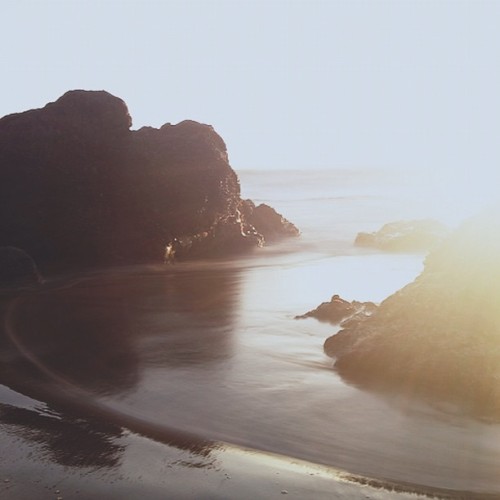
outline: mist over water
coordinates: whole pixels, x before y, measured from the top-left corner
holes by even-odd
[[[359,231],[370,231],[378,229],[380,225],[393,220],[405,219],[434,218],[450,226],[456,226],[463,220],[496,203],[496,175],[486,176],[483,172],[476,175],[471,171],[469,177],[459,172],[439,172],[360,168],[323,170],[245,170],[237,172],[241,181],[242,195],[262,202],[271,201],[306,232],[313,230],[317,232],[311,236],[321,239],[327,235],[331,238],[344,235],[351,237]],[[333,222],[336,227],[329,227]]]
[[[380,301],[415,278],[422,269],[424,255],[384,254],[352,246],[357,232],[375,230],[388,221],[432,216],[428,205],[402,191],[399,178],[379,172],[277,172],[249,171],[240,173],[244,197],[271,204],[300,228],[303,237],[266,248],[250,256],[222,261],[203,261],[166,266],[117,269],[73,279],[68,288],[33,295],[18,304],[11,313],[12,332],[19,344],[39,360],[55,378],[46,382],[57,385],[58,380],[82,390],[117,413],[212,439],[333,465],[349,471],[375,477],[440,487],[500,492],[498,473],[500,465],[500,427],[471,420],[449,410],[366,392],[345,384],[332,369],[332,360],[323,354],[323,341],[336,330],[312,319],[296,321],[293,316],[304,313],[337,293],[349,300]],[[31,376],[23,360],[11,363],[8,374]]]

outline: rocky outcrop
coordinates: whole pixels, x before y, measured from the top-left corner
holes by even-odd
[[[160,262],[177,254],[177,258],[229,254],[260,246],[266,242],[257,219],[250,222],[245,219],[247,205],[240,199],[239,180],[229,164],[225,143],[212,127],[192,121],[185,121],[176,125],[166,124],[160,128],[145,127],[135,131],[130,130],[131,120],[125,102],[104,91],[77,91],[69,92],[43,108],[7,116],[0,120],[0,246],[20,247],[33,257],[41,268],[71,268],[147,262]],[[269,208],[274,215],[275,232],[288,233],[289,224]],[[271,234],[267,225],[262,225],[262,231]]]
[[[446,226],[439,222],[431,219],[424,220],[402,221],[393,222],[386,224],[377,232],[369,233],[359,232],[355,240],[355,245],[361,247],[368,247],[390,252],[419,252],[428,251],[442,241],[448,232]]]
[[[331,300],[328,302],[324,302],[314,309],[302,315],[296,316],[295,319],[315,318],[320,321],[335,324],[339,324],[344,321],[355,318],[360,319],[373,313],[377,306],[371,302],[362,302],[354,301],[350,302],[341,298],[338,294],[332,296]]]
[[[280,214],[276,212],[273,208],[266,204],[261,204],[257,206],[250,200],[243,200],[241,207],[241,212],[247,222],[251,225],[257,228],[267,242],[274,242],[287,237],[294,237],[299,235],[299,231],[293,224],[288,221]]]
[[[500,258],[500,218],[496,212],[488,216],[478,217],[466,222],[427,258],[424,271],[415,281],[385,300],[371,316],[351,322],[337,334],[327,340],[324,347],[327,354],[336,358],[335,369],[349,381],[370,387],[395,390],[406,395],[424,397],[456,404],[465,411],[478,415],[500,418]]]

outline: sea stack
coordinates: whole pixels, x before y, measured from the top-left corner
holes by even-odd
[[[130,128],[132,123],[126,104],[120,99],[104,91],[73,90],[43,108],[6,116],[0,119],[0,246],[20,248],[32,257],[41,269],[83,269],[89,267],[157,262],[175,258],[191,258],[199,256],[222,256],[255,248],[268,242],[263,232],[271,232],[267,226],[261,232],[258,217],[247,221],[248,206],[240,197],[239,181],[229,162],[225,143],[212,127],[192,121],[185,121],[176,125],[166,124],[159,128],[145,127],[135,131]],[[272,239],[299,234],[294,226],[276,214],[273,220]]]

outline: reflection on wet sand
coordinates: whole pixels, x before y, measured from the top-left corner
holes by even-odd
[[[206,471],[214,471],[211,491],[219,491],[220,481],[232,483],[216,472],[235,457],[230,445],[219,452],[220,441],[279,454],[346,469],[351,473],[382,480],[383,484],[413,484],[459,491],[498,492],[499,429],[455,418],[442,423],[437,410],[427,408],[421,414],[409,409],[392,408],[377,396],[352,389],[341,382],[320,350],[325,334],[315,333],[292,319],[296,306],[285,306],[291,298],[304,290],[303,270],[329,272],[338,279],[338,271],[346,265],[336,259],[331,269],[323,263],[306,266],[263,266],[249,270],[239,262],[220,265],[175,265],[162,270],[147,269],[119,270],[68,281],[63,291],[62,284],[13,298],[5,305],[6,327],[0,338],[0,383],[57,408],[60,420],[71,421],[74,414],[88,421],[93,433],[100,435],[102,422],[124,430],[121,436],[111,431],[111,442],[124,450],[115,449],[116,465],[108,467],[104,474],[148,474],[153,462],[157,463],[157,479],[163,481],[167,467],[172,465],[164,484],[172,498],[184,498],[182,492],[200,470],[198,489],[190,498],[202,498]],[[25,438],[6,429],[16,429],[13,419],[26,417],[17,413],[0,427],[13,449],[19,441],[27,452],[42,450],[40,441],[29,440],[33,431],[28,427],[17,427]],[[248,496],[235,490],[225,498],[260,498],[253,489],[258,483],[245,468],[239,470],[239,480],[248,479]],[[137,454],[134,443],[144,443],[144,436],[154,440],[146,455]],[[147,479],[135,479],[121,483],[124,489],[134,484],[146,487]],[[165,463],[161,443],[172,444],[169,461]],[[262,466],[263,455],[258,451],[254,460],[260,463],[259,474],[270,472]],[[56,457],[45,461],[41,473],[56,463]],[[115,498],[132,498],[127,492],[115,490]],[[146,497],[164,498],[165,490]],[[84,474],[83,467],[73,467],[74,474]],[[66,448],[65,439],[56,439],[57,445]],[[320,498],[309,493],[295,498]],[[3,470],[12,470],[4,457]],[[171,478],[183,478],[172,485]],[[94,473],[90,478],[100,484]]]
[[[238,298],[238,272],[225,270],[207,270],[192,272],[180,268],[167,273],[116,272],[80,281],[76,286],[43,289],[36,293],[27,293],[14,298],[6,296],[0,305],[4,322],[0,337],[0,382],[22,393],[50,402],[57,411],[46,413],[0,404],[0,424],[5,424],[23,438],[43,445],[54,461],[62,465],[88,467],[116,467],[124,448],[119,442],[124,427],[155,440],[189,451],[200,458],[193,462],[197,468],[212,465],[211,452],[216,443],[192,434],[171,429],[114,411],[95,398],[105,396],[115,396],[133,390],[139,382],[142,368],[148,365],[205,365],[231,356],[233,317]]]
[[[235,311],[239,305],[239,294],[240,276],[238,270],[220,270],[214,271],[204,270],[195,272],[179,272],[170,274],[163,284],[162,294],[159,298],[161,302],[156,304],[143,318],[142,331],[137,340],[137,346],[143,365],[172,366],[190,366],[201,365],[205,367],[231,357],[233,353],[233,340]]]
[[[52,374],[58,378],[99,395],[116,394],[133,389],[139,381],[142,364],[206,364],[231,355],[231,340],[234,312],[238,295],[237,291],[238,279],[234,271],[207,271],[196,272],[174,272],[150,275],[132,274],[120,274],[95,278],[71,288],[48,290],[23,296],[9,305],[8,324],[11,339],[0,339],[0,356],[5,360],[0,380],[31,377],[40,381],[40,366],[45,374]]]
[[[72,467],[111,468],[119,465],[120,456],[125,448],[117,442],[123,432],[120,427],[103,421],[84,419],[79,416],[36,411],[29,409],[0,404],[0,424],[5,425],[16,434],[27,440],[40,444],[51,460],[61,465]]]
[[[86,389],[100,393],[120,392],[133,386],[138,379],[137,354],[133,348],[130,327],[130,311],[125,308],[108,308],[105,301],[88,302],[79,294],[68,294],[55,291],[50,293],[33,295],[19,299],[10,306],[7,328],[10,339],[19,353],[16,359],[9,363],[8,369],[13,377],[20,376],[29,376],[39,380],[40,372],[45,376],[46,383],[51,383],[51,375],[57,378]]]

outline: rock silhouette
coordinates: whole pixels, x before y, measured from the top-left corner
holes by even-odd
[[[0,120],[0,246],[18,247],[28,253],[42,269],[80,269],[89,267],[163,261],[170,247],[169,257],[184,258],[234,253],[262,245],[266,241],[258,226],[245,219],[246,206],[240,197],[239,180],[229,164],[225,143],[212,127],[192,121],[184,121],[176,125],[166,124],[160,128],[144,127],[136,131],[130,130],[131,119],[124,101],[106,92],[74,90],[42,108],[6,116]],[[287,236],[298,231],[290,231],[291,225],[276,215],[273,236]]]

